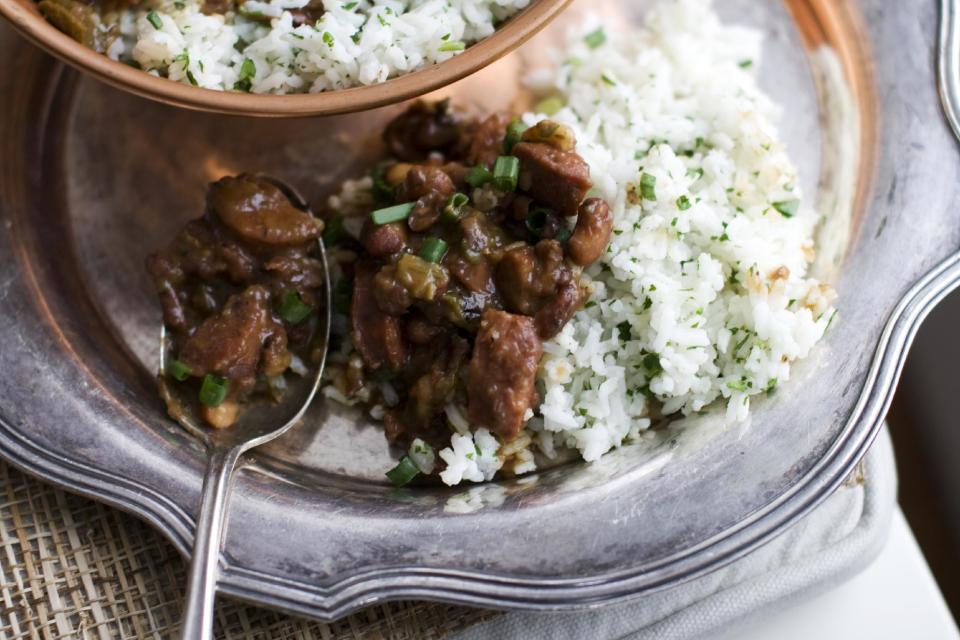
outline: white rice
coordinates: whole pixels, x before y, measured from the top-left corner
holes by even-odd
[[[472,44],[491,35],[498,24],[528,5],[530,0],[324,0],[325,11],[317,24],[294,26],[290,10],[304,7],[308,0],[249,0],[239,5],[239,12],[222,15],[203,15],[200,0],[147,0],[118,18],[122,38],[117,39],[106,53],[112,58],[135,63],[152,74],[206,88],[280,94],[327,91],[377,83],[402,74],[450,59]],[[271,19],[266,24],[240,15],[260,14]]]
[[[679,0],[662,4],[651,13],[645,31],[628,35],[606,29],[606,42],[592,49],[584,34],[597,34],[595,24],[570,38],[564,63],[540,86],[559,95],[567,106],[553,116],[576,130],[579,153],[588,161],[597,190],[613,205],[615,228],[609,251],[589,270],[594,292],[589,303],[546,348],[541,373],[545,394],[541,408],[543,432],[554,434],[556,443],[577,448],[586,460],[595,460],[639,429],[648,427],[648,396],[663,403],[662,414],[699,412],[718,399],[726,404],[729,420],[745,420],[751,398],[789,379],[791,362],[807,355],[833,318],[832,289],[804,276],[813,257],[812,233],[820,217],[803,203],[790,218],[786,203],[801,200],[797,175],[773,124],[779,111],[757,86],[754,71],[760,59],[761,39],[757,31],[721,25],[708,0]],[[643,173],[656,179],[646,198],[641,185]],[[544,116],[528,113],[524,119],[531,125]]]
[[[550,458],[561,448],[574,448],[590,462],[650,427],[650,399],[662,403],[662,414],[691,414],[722,403],[731,423],[747,418],[751,398],[789,379],[792,362],[808,355],[834,317],[832,288],[805,276],[814,255],[812,235],[820,216],[802,201],[797,175],[773,124],[779,111],[757,86],[755,75],[762,45],[759,32],[720,24],[709,0],[669,0],[651,11],[645,29],[627,34],[591,23],[570,36],[562,63],[551,72],[534,74],[536,88],[566,105],[550,117],[570,125],[577,134],[577,151],[589,163],[596,190],[612,205],[615,224],[610,249],[586,274],[593,292],[587,304],[546,348],[539,374],[543,401],[524,436]],[[499,446],[485,428],[470,433],[460,408],[448,407],[447,415],[457,432],[438,456],[448,465],[440,477],[448,484],[489,480],[499,468],[489,458],[515,461],[514,471],[535,468],[530,451],[505,451],[515,443]],[[530,112],[523,119],[532,125],[547,116]],[[345,192],[347,200],[360,183],[351,183]]]

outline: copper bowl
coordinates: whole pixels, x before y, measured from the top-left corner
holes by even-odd
[[[77,42],[50,24],[38,10],[34,0],[3,0],[0,4],[0,14],[32,42],[71,66],[125,91],[165,103],[190,109],[227,114],[266,117],[286,117],[326,115],[361,111],[402,101],[448,85],[485,67],[524,43],[544,27],[568,5],[571,0],[536,0],[509,20],[492,35],[470,47],[461,54],[441,63],[377,84],[321,93],[285,95],[249,94],[199,88],[155,76],[109,58]]]

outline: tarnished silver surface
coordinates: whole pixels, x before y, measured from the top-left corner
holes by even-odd
[[[756,403],[750,425],[724,431],[699,418],[651,446],[625,448],[592,465],[570,463],[529,477],[469,488],[393,490],[381,478],[392,458],[379,430],[350,413],[333,413],[318,403],[306,424],[250,459],[237,479],[223,561],[222,592],[322,618],[341,616],[363,605],[390,598],[427,598],[498,607],[553,609],[602,604],[673,585],[714,569],[756,548],[813,508],[838,485],[869,446],[885,412],[908,345],[922,317],[960,280],[960,214],[956,210],[960,170],[954,141],[940,108],[932,56],[937,39],[938,9],[933,0],[861,0],[861,8],[873,64],[862,68],[876,86],[879,152],[865,172],[873,177],[851,224],[847,258],[836,281],[840,314],[821,347],[773,397]],[[187,113],[132,98],[65,71],[3,32],[0,44],[8,70],[0,78],[0,365],[0,454],[34,474],[139,514],[161,529],[184,553],[191,545],[204,462],[204,449],[165,417],[153,385],[159,315],[142,266],[143,256],[201,210],[204,183],[229,171],[263,171],[291,181],[318,207],[336,183],[363,168],[366,145],[396,109],[311,121],[254,121]],[[783,130],[810,196],[833,174],[835,146],[821,137],[820,114],[834,103],[817,89],[790,14],[779,3],[750,0],[717,0],[725,18],[761,26],[770,35],[762,83],[785,108]],[[536,56],[563,27],[557,25],[512,57],[450,89],[463,99],[493,108],[511,103],[524,57]],[[590,2],[636,21],[648,3]]]

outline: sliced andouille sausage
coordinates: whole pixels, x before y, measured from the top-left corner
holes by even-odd
[[[253,388],[264,348],[270,343],[270,369],[276,369],[278,361],[283,363],[281,371],[289,364],[290,356],[286,349],[286,335],[281,323],[273,317],[269,304],[271,297],[266,288],[255,285],[230,298],[220,312],[207,318],[185,342],[178,357],[189,368],[194,377],[212,373],[229,379],[232,396]]]
[[[549,144],[533,142],[520,142],[514,146],[512,153],[520,160],[520,173],[519,186],[521,190],[530,194],[534,199],[547,205],[561,215],[568,217],[576,215],[580,204],[592,186],[589,167],[579,155],[572,151],[563,151]]]
[[[368,367],[372,370],[378,370],[384,368],[394,370],[400,367],[407,358],[407,348],[403,337],[401,322],[398,317],[383,313],[376,300],[373,282],[378,270],[375,263],[364,261],[356,265],[351,310],[351,334],[354,345]]]
[[[469,367],[467,392],[469,418],[473,424],[485,426],[505,440],[512,440],[522,429],[526,412],[534,407],[538,400],[535,384],[537,368],[543,349],[533,318],[488,308],[484,311]]]

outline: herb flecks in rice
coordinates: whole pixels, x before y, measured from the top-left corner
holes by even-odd
[[[725,403],[730,420],[745,419],[751,398],[789,379],[791,362],[806,356],[831,322],[833,290],[806,276],[817,213],[802,204],[795,170],[773,126],[777,109],[759,89],[752,72],[760,61],[760,34],[750,30],[721,25],[707,0],[678,0],[654,8],[643,33],[627,35],[593,25],[570,39],[566,63],[542,89],[566,105],[552,117],[573,127],[594,181],[614,205],[615,232],[608,252],[590,270],[595,292],[590,302],[545,350],[543,414],[531,422],[532,430],[551,435],[556,446],[575,446],[587,460],[594,460],[650,424],[648,396],[662,404],[662,413],[696,413],[718,400]],[[615,97],[611,96],[609,78],[617,78]],[[635,69],[655,69],[655,74],[636,74]]]
[[[239,3],[235,13],[204,15],[200,0],[148,0],[116,16],[120,34],[106,50],[107,55],[173,80],[212,89],[281,94],[327,91],[377,83],[451,58],[495,32],[496,26],[527,6],[531,0],[461,0],[453,7],[445,0],[412,0],[387,6],[371,0],[352,2],[324,1],[325,11],[315,23],[295,25],[292,12],[307,6],[307,0],[248,0]],[[257,68],[256,76],[241,73],[245,59]]]

